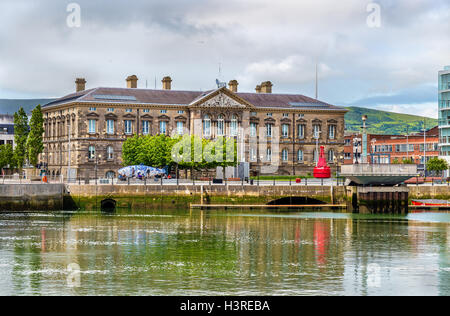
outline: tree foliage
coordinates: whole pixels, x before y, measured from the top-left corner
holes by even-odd
[[[233,139],[222,137],[214,141],[205,139],[192,135],[186,135],[182,137],[177,137],[171,138],[164,135],[159,135],[153,136],[149,135],[141,137],[136,136],[125,141],[123,148],[123,153],[124,165],[137,165],[142,164],[155,167],[161,167],[177,165],[179,169],[190,169],[201,170],[212,169],[221,166],[223,167],[235,165],[237,161],[237,148],[236,141]]]
[[[14,150],[14,156],[15,164],[18,168],[22,168],[24,164],[27,153],[27,140],[29,132],[28,122],[28,118],[26,113],[22,107],[14,115],[14,122],[15,144],[16,146]]]
[[[43,152],[44,148],[43,143],[43,135],[44,131],[43,124],[44,120],[40,104],[34,110],[33,108],[32,115],[30,121],[30,130],[27,141],[27,156],[30,164],[34,165],[38,165],[38,159],[39,155]]]
[[[449,169],[449,165],[448,164],[444,159],[439,159],[441,158],[433,157],[435,158],[431,158],[427,163],[427,170],[430,171],[440,172],[445,170]]]
[[[14,166],[13,148],[11,144],[0,145],[0,169],[7,168],[7,167],[11,168],[15,167]]]

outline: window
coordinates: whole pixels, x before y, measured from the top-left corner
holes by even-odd
[[[329,139],[335,139],[336,127],[335,125],[329,125],[328,132]]]
[[[89,133],[91,134],[95,134],[96,132],[96,120],[90,120],[88,121],[89,123]]]
[[[351,153],[344,153],[344,159],[348,160],[352,158],[352,157]]]
[[[289,114],[287,113],[283,113],[283,117],[289,117]]]
[[[288,151],[287,149],[283,149],[282,152],[282,158],[283,162],[287,162],[288,160]]]
[[[223,115],[219,115],[217,123],[217,135],[219,136],[223,136],[224,134],[224,117]]]
[[[237,136],[238,132],[238,119],[236,115],[233,115],[231,119],[230,128],[231,137],[232,136]]]
[[[313,128],[314,138],[316,139],[320,138],[320,125],[315,124],[314,126],[313,124]]]
[[[335,155],[334,153],[334,149],[333,151],[332,149],[328,151],[328,162],[334,162]]]
[[[272,159],[272,152],[271,148],[267,148],[266,155],[266,161],[271,161]]]
[[[93,145],[89,146],[88,153],[88,158],[91,159],[95,159],[95,154],[96,154],[95,150],[95,146],[91,146]]]
[[[269,117],[272,117],[274,115],[271,113],[267,113],[268,118]]]
[[[114,120],[107,120],[107,134],[114,134]]]
[[[97,110],[96,107],[91,107],[90,106],[89,111],[96,111]]]
[[[178,135],[183,135],[184,131],[184,123],[182,122],[178,122],[176,123],[177,127],[177,131]]]
[[[257,149],[253,147],[251,147],[250,150],[250,161],[252,162],[256,162],[257,160]]]
[[[107,149],[107,158],[108,160],[112,160],[114,157],[114,150],[112,146],[108,146]]]
[[[211,135],[211,121],[209,116],[207,115],[205,115],[203,121],[203,136],[208,137],[212,136]]]
[[[282,137],[287,138],[285,137],[289,137],[289,125],[285,124],[283,124],[282,127]]]
[[[131,113],[132,111],[133,110],[129,108],[124,111],[127,113]]]
[[[256,137],[257,135],[257,124],[255,123],[251,123],[250,126],[250,136],[252,137]]]
[[[150,126],[149,121],[143,121],[142,124],[142,132],[144,135],[148,135],[150,131],[149,130]]]
[[[304,139],[305,137],[305,126],[304,124],[300,124],[299,126],[298,124],[298,138],[300,139]]]
[[[159,125],[160,134],[166,134],[167,130],[167,122],[163,121],[161,121],[160,120]]]
[[[304,114],[298,114],[299,119],[300,118],[303,118],[304,116]]]
[[[167,110],[161,110],[160,113],[163,114],[167,114]]]
[[[347,146],[350,146],[351,144],[351,139],[345,139],[345,144],[343,145]]]
[[[109,108],[108,107],[107,112],[114,112],[114,108]]]
[[[125,134],[129,134],[128,135],[132,134],[133,130],[132,129],[132,121],[130,120],[125,120],[124,122]]]
[[[178,112],[176,113],[180,114],[184,114],[185,113],[184,110],[178,110]]]
[[[272,137],[272,124],[268,124],[264,125],[266,126],[266,136],[268,137]]]
[[[251,112],[250,115],[253,116],[257,116],[257,113],[255,112]]]
[[[148,109],[143,109],[143,113],[148,113],[151,111]]]
[[[319,156],[317,151],[318,150],[314,149],[313,154],[313,159],[314,163],[315,163],[317,164]]]
[[[302,150],[298,150],[297,155],[297,159],[299,163],[303,163],[304,161],[304,155]]]

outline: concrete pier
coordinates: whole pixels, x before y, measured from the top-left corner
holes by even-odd
[[[369,214],[399,214],[404,215],[408,214],[408,210],[409,188],[405,186],[400,187],[348,187],[348,194],[350,198],[348,202],[348,210],[354,213]]]
[[[0,184],[0,211],[26,211],[33,210],[31,211],[50,210],[62,210],[64,197],[65,188],[65,184]]]

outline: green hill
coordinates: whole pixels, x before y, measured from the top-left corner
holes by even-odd
[[[39,104],[42,105],[46,104],[54,100],[55,99],[0,99],[0,114],[13,114],[17,112],[20,107],[23,107],[26,112],[30,113],[33,108]]]
[[[360,127],[362,126],[362,115],[367,115],[368,132],[374,134],[389,134],[393,135],[406,134],[408,125],[409,127],[409,133],[418,132],[423,128],[424,119],[426,122],[426,128],[429,129],[438,125],[438,119],[428,118],[420,116],[409,115],[371,109],[356,107],[348,107],[349,112],[345,116],[346,127],[347,131],[357,132],[361,131]]]

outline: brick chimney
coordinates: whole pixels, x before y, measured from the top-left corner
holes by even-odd
[[[266,81],[261,84],[261,92],[264,93],[272,93],[272,89],[273,85],[270,81]]]
[[[237,80],[231,80],[228,85],[229,85],[229,90],[235,93],[239,92],[238,91],[238,86],[239,84]]]
[[[167,76],[162,79],[163,86],[163,90],[171,90],[171,86],[172,80],[170,76]]]
[[[261,93],[261,88],[262,90],[261,85],[257,85],[255,89],[256,93]]]
[[[137,84],[138,78],[136,75],[132,75],[126,78],[127,85],[127,88],[137,88]]]
[[[76,84],[76,92],[80,92],[85,90],[86,80],[83,78],[77,78],[75,82]]]

